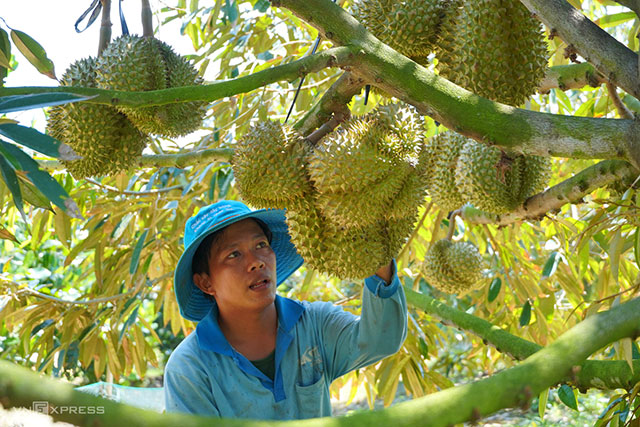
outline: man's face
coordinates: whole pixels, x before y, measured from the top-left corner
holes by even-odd
[[[259,311],[272,304],[275,298],[276,280],[276,261],[275,254],[261,228],[254,220],[249,218],[235,223],[225,228],[221,235],[212,246],[209,255],[209,269],[207,277],[202,279],[209,281],[209,285],[205,292],[215,297],[217,305],[221,310],[242,312],[255,310]]]

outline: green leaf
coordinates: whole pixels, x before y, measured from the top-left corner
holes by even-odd
[[[14,169],[5,158],[4,156],[0,155],[0,171],[4,180],[12,195],[14,203],[16,207],[20,213],[22,217],[24,222],[27,223],[26,215],[24,211],[22,193],[19,181]]]
[[[497,278],[494,278],[490,285],[488,295],[488,302],[492,302],[496,299],[500,292],[501,286],[501,280],[499,277],[495,277]]]
[[[46,172],[40,169],[38,164],[30,157],[16,146],[8,143],[4,141],[0,141],[0,152],[7,153],[11,156],[17,159],[17,160],[31,182],[53,203],[59,207],[70,216],[77,218],[82,218],[78,208],[74,201],[70,199],[64,188],[61,187],[59,183]]]
[[[0,66],[1,66],[7,69],[11,69],[12,68],[10,64],[11,58],[11,46],[7,32],[4,29],[0,28]]]
[[[561,256],[557,251],[553,251],[550,255],[543,268],[542,277],[541,275],[541,280],[551,277],[555,272],[557,268],[559,262],[561,258]]]
[[[616,283],[618,283],[619,269],[619,265],[620,257],[624,241],[622,238],[622,232],[621,228],[618,228],[610,242],[609,249],[608,253],[612,276]]]
[[[527,300],[523,306],[519,321],[520,326],[523,327],[528,325],[530,321],[531,317],[531,305],[529,301]]]
[[[636,230],[634,238],[634,254],[636,265],[640,265],[640,227],[637,227]]]
[[[121,342],[124,334],[129,328],[136,320],[138,315],[138,311],[140,306],[139,305],[134,308],[134,309],[123,325],[122,329],[119,336],[119,342]]]
[[[142,234],[138,240],[134,249],[131,260],[130,267],[130,275],[134,275],[138,267],[141,251],[144,245],[144,242],[146,238],[148,233],[148,228]]]
[[[0,97],[0,113],[5,113],[35,109],[64,104],[74,102],[91,99],[93,96],[89,97],[63,92],[58,92],[56,93],[50,93],[8,96]]]
[[[1,225],[0,226],[0,239],[10,240],[16,243],[20,243],[16,237],[14,235]],[[0,305],[0,311],[2,311],[2,305]]]
[[[549,389],[548,388],[546,389],[540,393],[539,397],[538,408],[538,412],[541,419],[545,416],[544,415],[548,398]]]
[[[233,178],[233,169],[228,168],[222,178],[218,179],[219,191],[218,198],[223,200],[226,196]]]
[[[271,4],[269,0],[258,0],[254,6],[254,10],[256,10],[262,13],[264,13],[269,9],[270,5]]]
[[[23,200],[27,202],[33,206],[51,211],[53,210],[49,201],[48,198],[31,183],[24,178],[19,177],[20,179],[20,187],[22,192]]]
[[[563,384],[558,390],[558,395],[561,401],[567,406],[574,410],[578,411],[577,400],[576,402],[576,397],[573,390],[569,385]]]
[[[0,124],[0,134],[5,136],[20,144],[32,149],[45,155],[63,160],[76,160],[80,158],[75,153],[71,147],[55,139],[32,128],[10,123]]]
[[[629,21],[635,19],[636,16],[634,12],[622,12],[606,15],[599,19],[594,22],[599,24],[601,28],[606,28],[619,25]]]
[[[33,66],[41,73],[55,80],[56,79],[53,61],[48,58],[44,49],[38,42],[24,32],[11,29],[11,38],[18,49]]]

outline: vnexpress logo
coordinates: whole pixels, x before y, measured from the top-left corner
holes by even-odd
[[[49,415],[56,414],[69,414],[88,415],[105,414],[104,406],[79,406],[75,405],[55,406],[46,401],[36,401],[32,402],[32,411]]]

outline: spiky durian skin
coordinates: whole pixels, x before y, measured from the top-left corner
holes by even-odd
[[[550,163],[548,159],[537,156],[514,155],[508,156],[497,147],[477,142],[469,139],[461,151],[456,168],[456,183],[469,202],[478,208],[496,214],[500,214],[512,211],[523,203],[527,198],[543,189],[548,181],[550,172]]]
[[[482,257],[475,246],[467,242],[453,242],[447,239],[443,239],[436,242],[428,251],[423,264],[422,271],[429,284],[444,292],[455,294],[472,290],[481,284],[483,261]]]
[[[520,2],[509,0],[464,0],[457,16],[446,19],[440,27],[438,47],[436,53],[440,75],[477,94],[495,101],[516,106],[520,105],[535,92],[546,71],[548,56],[540,24]]]
[[[427,64],[429,54],[433,51],[440,25],[445,16],[456,8],[452,6],[459,0],[428,0],[406,1],[378,0],[358,0],[353,7],[353,14],[371,33],[383,42],[404,55],[421,64]]]
[[[300,134],[288,126],[274,121],[258,122],[237,143],[232,161],[237,188],[245,201],[249,204],[259,208],[288,208],[296,199],[312,192],[312,188],[307,172],[306,158],[311,148]]]
[[[71,103],[50,108],[47,130],[50,135],[71,146],[82,159],[62,162],[74,177],[79,178],[100,175],[108,175],[129,169],[140,156],[148,141],[148,137],[136,128],[125,116],[110,106],[84,103]],[[62,86],[96,87],[96,62],[94,58],[86,58],[75,62],[65,72],[60,82]]]
[[[193,66],[181,56],[176,54],[169,45],[154,38],[124,35],[112,41],[102,53],[98,61],[98,72],[97,79],[98,87],[106,89],[129,91],[146,91],[202,84],[202,80]],[[119,110],[127,115],[142,132],[172,137],[185,135],[197,129],[200,125],[205,112],[205,102],[189,102],[159,106],[136,108],[118,105]]]
[[[443,133],[431,138],[427,143],[427,149],[433,157],[433,173],[429,185],[429,192],[434,203],[441,209],[445,211],[451,211],[460,208],[467,200],[456,184],[455,175],[456,164],[461,150],[468,138],[450,131]]]

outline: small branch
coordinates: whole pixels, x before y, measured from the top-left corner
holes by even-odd
[[[517,360],[523,360],[542,349],[542,346],[511,334],[485,320],[449,306],[424,294],[412,290],[405,286],[405,291],[407,303],[416,308],[441,319],[444,324],[451,325],[473,333],[495,347],[498,351],[507,354]],[[582,390],[593,388],[603,389],[630,388],[640,380],[640,360],[635,360],[633,373],[626,361],[611,361],[587,360],[581,365],[581,369],[575,378],[565,377],[564,381],[570,382],[575,386]]]
[[[164,105],[181,102],[200,101],[212,101],[248,92],[278,81],[292,81],[302,75],[328,68],[344,66],[353,62],[355,58],[352,47],[338,47],[326,50],[293,62],[266,69],[253,74],[230,80],[216,82],[204,85],[179,87],[154,91],[136,92],[131,92],[69,86],[57,87],[28,87],[0,88],[0,96],[63,92],[91,96],[95,97],[84,102],[108,105],[121,105],[135,107]]]
[[[584,170],[570,178],[526,200],[522,206],[513,212],[501,215],[497,215],[485,212],[468,205],[462,208],[462,218],[467,222],[479,224],[486,224],[507,225],[517,221],[531,219],[538,220],[548,213],[556,211],[566,204],[577,202],[596,189],[607,185],[621,179],[635,178],[640,173],[631,164],[618,160],[605,160]]]
[[[607,90],[611,99],[612,99],[613,103],[617,110],[620,117],[624,119],[634,119],[634,113],[624,105],[624,104],[617,93],[616,87],[610,82],[606,82]]]
[[[91,184],[95,185],[108,191],[120,194],[137,196],[154,195],[160,194],[168,192],[175,190],[182,190],[184,187],[181,185],[172,186],[164,188],[159,189],[155,189],[147,191],[137,191],[121,190],[115,187],[103,184],[97,181],[90,178],[84,178],[85,181]]]
[[[143,37],[153,37],[154,33],[153,28],[153,17],[151,8],[148,0],[142,0],[141,15],[141,19],[143,30]]]
[[[326,91],[322,97],[293,127],[304,135],[308,134],[331,118],[334,113],[341,113],[345,119],[349,119],[350,111],[347,105],[355,95],[360,92],[365,83],[362,79],[354,76],[353,74],[346,72]]]
[[[100,0],[102,4],[102,11],[100,33],[99,43],[98,50],[98,56],[100,56],[103,50],[107,47],[111,40],[111,29],[112,25],[110,20],[111,8],[111,0]]]
[[[548,68],[545,77],[541,82],[538,89],[539,93],[548,93],[552,88],[557,88],[563,91],[574,89],[580,89],[586,86],[597,87],[607,80],[595,68],[592,64],[585,62],[581,63],[555,66]]]
[[[315,146],[323,137],[331,132],[339,126],[343,122],[347,119],[342,112],[336,112],[327,122],[322,125],[316,130],[310,134],[305,138],[307,142],[313,146]]]
[[[456,226],[456,218],[457,216],[461,216],[461,209],[460,209],[453,211],[449,217],[449,226],[446,238],[447,240],[451,240],[452,239],[455,232]]]
[[[144,168],[175,167],[179,168],[215,162],[229,162],[233,154],[233,148],[215,148],[189,152],[169,154],[163,154],[143,155],[136,163],[137,167]],[[64,169],[64,165],[60,162],[56,160],[42,160],[37,163],[42,167],[49,170],[60,170]]]
[[[637,98],[640,97],[640,81],[638,77],[638,55],[587,18],[582,12],[575,9],[565,0],[520,0],[523,4],[543,22],[552,32],[556,34],[605,75],[608,80]]]

